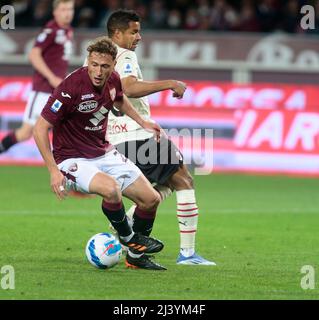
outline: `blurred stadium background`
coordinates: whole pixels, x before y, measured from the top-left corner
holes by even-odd
[[[214,155],[208,138],[201,144],[193,140],[197,154],[206,151],[210,158],[204,164],[217,171],[245,171],[310,175],[319,175],[319,85],[319,22],[319,1],[244,0],[240,1],[222,0],[209,1],[205,0],[190,1],[186,0],[166,1],[111,0],[97,1],[76,0],[76,11],[73,23],[75,30],[75,40],[70,71],[82,65],[87,43],[94,37],[105,34],[105,23],[108,16],[114,9],[123,7],[137,10],[143,19],[142,42],[137,50],[145,80],[172,78],[186,81],[189,87],[183,100],[172,99],[169,91],[150,96],[153,117],[166,129],[176,128],[201,129],[202,138],[206,129],[213,129],[214,134],[213,143]],[[40,27],[50,18],[51,1],[16,0],[5,2],[14,6],[16,28],[12,30],[0,30],[0,137],[20,125],[31,83],[32,69],[27,59],[27,54]],[[0,163],[41,164],[41,159],[32,139],[25,143],[16,145],[0,157]],[[301,17],[300,8],[306,4],[312,4],[316,11],[316,25],[314,29],[303,30],[300,25]],[[194,153],[184,148],[184,152],[189,163],[194,163]]]

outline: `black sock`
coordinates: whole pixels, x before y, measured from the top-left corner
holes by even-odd
[[[142,210],[139,208],[137,206],[133,215],[133,231],[137,233],[140,233],[146,236],[148,236],[151,234],[156,214],[156,211],[149,212],[149,211]]]
[[[108,203],[103,200],[102,204],[102,208],[103,212],[109,220],[112,225],[121,237],[125,237],[129,236],[132,232],[132,230],[128,223],[127,216],[126,218],[125,210],[124,206],[122,202],[118,203]]]
[[[12,146],[17,143],[17,141],[16,136],[14,132],[11,132],[11,133],[4,137],[1,142],[0,145],[0,153],[5,151],[9,149]]]

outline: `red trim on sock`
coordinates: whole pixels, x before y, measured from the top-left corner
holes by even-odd
[[[194,233],[198,230],[191,230],[189,231],[180,231],[180,233]]]
[[[177,215],[177,217],[183,217],[185,218],[197,216],[200,214],[196,213],[198,214],[186,215]]]
[[[118,210],[122,209],[123,205],[122,201],[118,203],[109,203],[104,200],[103,199],[102,205],[104,208],[110,211],[120,211]]]
[[[138,216],[143,219],[154,219],[156,215],[156,210],[154,211],[147,211],[143,210],[138,207],[137,206],[134,213]]]
[[[177,205],[189,205],[196,204],[196,202],[194,203],[177,203]]]
[[[188,212],[196,210],[198,210],[198,207],[194,207],[196,208],[181,210],[182,209],[177,209],[178,212]]]

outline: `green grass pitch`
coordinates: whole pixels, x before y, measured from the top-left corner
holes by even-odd
[[[99,270],[90,265],[86,259],[84,250],[87,240],[95,233],[108,231],[108,222],[100,209],[101,199],[97,197],[87,199],[69,198],[62,202],[57,200],[50,190],[48,173],[44,167],[0,167],[0,268],[6,265],[13,265],[15,273],[15,290],[0,288],[0,299],[112,299],[116,300],[155,299],[314,299],[319,299],[319,276],[315,277],[315,289],[302,290],[301,281],[305,274],[300,271],[304,265],[311,265],[319,275],[319,180],[278,176],[274,177],[217,174],[195,177],[196,193],[200,212],[197,239],[197,251],[206,258],[216,261],[217,266],[179,266],[175,264],[179,248],[179,236],[176,215],[175,194],[160,205],[153,234],[165,243],[165,249],[155,258],[169,269],[165,272],[126,269],[123,260],[110,270]],[[6,274],[0,273],[1,282]]]

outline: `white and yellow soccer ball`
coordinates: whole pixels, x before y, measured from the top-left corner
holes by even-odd
[[[122,253],[122,249],[121,245],[118,240],[112,234],[106,233],[100,233],[91,237],[87,243],[85,252],[88,260],[92,265],[96,267],[101,269],[105,269],[110,268],[116,265],[120,260]]]

